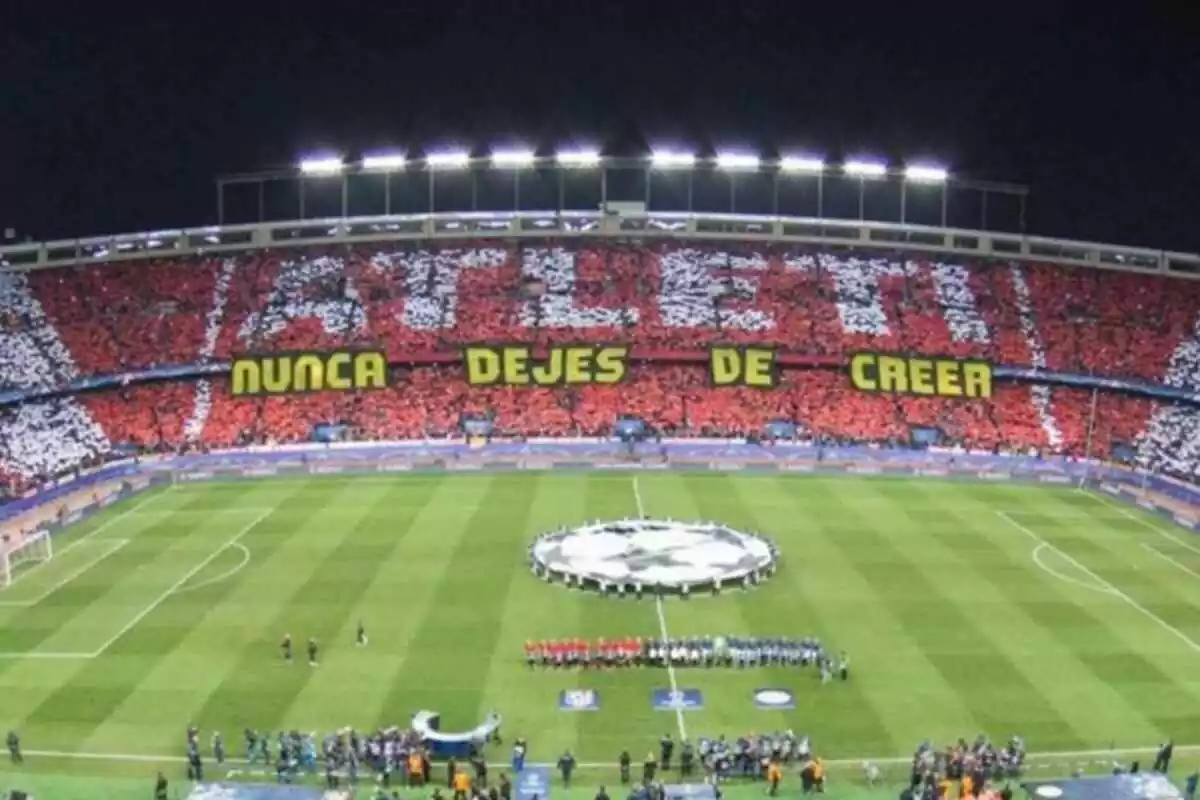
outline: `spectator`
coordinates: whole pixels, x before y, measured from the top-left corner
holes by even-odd
[[[1200,414],[1191,407],[1101,393],[1093,430],[1089,391],[1005,384],[986,402],[868,395],[850,391],[843,376],[831,371],[789,371],[775,392],[710,388],[703,367],[676,359],[636,365],[624,386],[541,389],[466,386],[459,368],[446,366],[462,343],[514,340],[538,345],[579,340],[625,342],[659,352],[693,352],[714,342],[753,343],[835,363],[857,348],[942,353],[1022,366],[1161,381],[1184,392],[1200,392],[1200,332],[1194,327],[1200,284],[1161,276],[1032,264],[981,265],[902,254],[829,251],[787,244],[659,243],[620,245],[586,241],[517,246],[507,243],[257,251],[223,259],[196,256],[160,263],[131,262],[0,274],[0,389],[40,395],[0,411],[0,486],[7,495],[109,457],[115,446],[146,452],[307,439],[314,421],[344,420],[357,437],[381,439],[455,436],[462,413],[488,414],[501,434],[607,436],[617,413],[638,415],[666,435],[756,436],[770,419],[792,420],[814,437],[844,442],[906,443],[911,427],[935,427],[963,449],[1055,452],[1106,456],[1112,440],[1135,443],[1141,466],[1200,478]],[[364,345],[412,355],[429,366],[402,372],[389,391],[231,399],[223,379],[137,384],[82,395],[47,397],[82,377],[171,364],[203,363],[254,350],[327,349]]]

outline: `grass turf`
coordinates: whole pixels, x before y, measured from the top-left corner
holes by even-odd
[[[527,570],[526,547],[534,533],[566,523],[631,515],[639,509],[631,473],[546,473],[330,478],[184,485],[110,508],[60,537],[55,558],[0,592],[0,729],[17,728],[30,752],[178,756],[187,724],[223,731],[233,755],[240,755],[240,731],[403,724],[418,707],[442,711],[446,729],[473,726],[492,708],[505,714],[504,735],[529,737],[533,759],[551,761],[568,748],[583,762],[611,762],[627,747],[637,761],[666,731],[679,736],[676,714],[651,710],[651,691],[669,686],[666,671],[652,669],[583,673],[527,670],[520,647],[526,639],[660,634],[656,602],[605,598],[542,583]],[[671,635],[815,635],[852,656],[852,680],[821,687],[810,669],[678,670],[678,686],[702,691],[705,709],[682,715],[689,737],[791,728],[812,735],[818,753],[829,759],[904,757],[922,738],[942,742],[983,731],[998,739],[1021,733],[1035,752],[1087,751],[1200,741],[1200,538],[1107,499],[1063,488],[868,477],[761,476],[658,472],[635,476],[647,515],[712,519],[769,533],[781,547],[781,569],[755,590],[664,602],[664,620]],[[147,761],[76,761],[32,754],[30,768],[129,775],[146,773]],[[281,663],[277,645],[284,632],[323,643],[321,667]],[[556,709],[560,689],[596,689],[601,711],[563,714]],[[798,697],[793,711],[758,711],[751,694],[764,687],[790,688]],[[368,626],[370,647],[353,646],[357,621]]]

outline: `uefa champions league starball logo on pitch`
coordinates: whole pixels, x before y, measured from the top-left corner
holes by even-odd
[[[774,573],[778,556],[775,546],[764,537],[712,522],[686,522],[658,519],[622,519],[566,528],[539,536],[530,547],[530,563],[535,574],[548,581],[620,595],[647,592],[687,593],[697,590],[717,590],[728,587],[749,588]]]

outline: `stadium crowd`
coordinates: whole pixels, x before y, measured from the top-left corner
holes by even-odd
[[[155,367],[222,361],[243,352],[372,346],[385,348],[396,360],[417,354],[453,354],[462,344],[484,342],[629,342],[652,352],[693,352],[710,343],[754,343],[833,362],[861,348],[984,358],[1000,364],[1154,381],[1192,392],[1200,387],[1199,283],[1161,276],[1040,264],[954,263],[878,252],[835,252],[780,245],[586,243],[582,244],[401,246],[256,251],[222,258],[197,256],[160,263],[131,262],[0,273],[0,391],[42,393],[36,399],[0,407],[0,481],[10,493],[125,451],[306,440],[315,421],[344,421],[363,439],[456,436],[463,413],[487,415],[504,434],[604,436],[618,414],[641,415],[664,435],[755,435],[772,419],[794,420],[808,436],[839,442],[907,443],[911,427],[938,427],[948,442],[968,449],[1084,453],[1092,395],[1085,390],[1001,382],[991,399],[975,401],[856,393],[838,371],[789,368],[776,391],[711,388],[704,367],[675,360],[638,364],[622,385],[557,388],[469,387],[457,365],[398,368],[388,390],[233,399],[223,378],[136,383],[74,394],[53,395],[80,378]],[[1103,392],[1098,401],[1092,452],[1106,456],[1113,442],[1134,445],[1144,465],[1188,476],[1200,475],[1199,417],[1192,407]]]

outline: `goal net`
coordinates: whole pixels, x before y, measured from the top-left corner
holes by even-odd
[[[41,562],[49,561],[53,554],[51,535],[45,531],[40,531],[25,535],[7,534],[0,539],[0,588],[10,585],[19,572]]]

